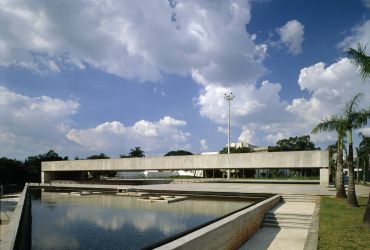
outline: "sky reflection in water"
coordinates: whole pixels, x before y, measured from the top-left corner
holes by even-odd
[[[78,197],[72,197],[57,193],[42,192],[41,197],[34,194],[32,204],[32,249],[138,249],[149,245],[173,235],[201,224],[247,205],[248,201],[232,201],[192,199],[168,204],[138,201],[137,198],[98,194]]]

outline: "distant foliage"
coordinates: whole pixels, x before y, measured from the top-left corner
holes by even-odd
[[[68,160],[67,156],[63,157],[59,156],[54,150],[50,150],[46,153],[27,157],[24,164],[27,169],[28,173],[28,180],[31,181],[40,182],[41,168],[41,162],[52,161],[57,161]]]
[[[23,162],[13,159],[9,159],[5,157],[1,157],[3,158],[0,158],[0,184],[5,186],[11,184],[24,184],[27,180],[27,178],[28,174]]]
[[[239,147],[241,148],[230,147],[230,153],[248,153],[252,152],[252,149],[251,149],[247,147]],[[228,153],[228,149],[229,148],[225,147],[220,151],[218,152],[221,154],[226,154]]]
[[[188,155],[192,155],[194,154],[188,151],[182,150],[178,150],[176,151],[170,151],[163,156],[173,156]]]
[[[130,158],[145,157],[145,152],[139,147],[135,147],[135,148],[130,150],[129,156]]]
[[[97,155],[92,155],[87,157],[86,159],[90,160],[91,159],[109,159],[111,158],[103,153],[101,153]]]
[[[304,135],[299,137],[298,136],[294,137],[289,137],[288,139],[284,139],[277,141],[277,145],[272,147],[268,147],[268,152],[285,151],[294,151],[315,150],[320,150],[320,148],[315,146],[315,144],[311,141],[310,140],[310,136],[308,135]]]

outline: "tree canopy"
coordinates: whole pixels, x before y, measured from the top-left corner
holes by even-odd
[[[173,156],[188,155],[192,155],[194,154],[188,151],[182,150],[177,150],[175,151],[171,151],[167,152],[164,156]]]
[[[59,156],[54,150],[49,150],[49,151],[43,154],[36,155],[34,156],[30,156],[25,159],[25,166],[26,166],[29,173],[29,177],[31,181],[40,181],[41,166],[41,162],[50,161],[55,161],[68,160],[68,156],[63,157]]]
[[[290,137],[287,139],[283,139],[276,142],[277,146],[273,147],[269,147],[268,150],[269,152],[278,151],[294,151],[315,150],[320,150],[320,148],[315,146],[315,144],[311,141],[310,140],[310,136],[308,135],[304,135],[302,136]]]
[[[101,153],[97,155],[92,155],[87,157],[86,159],[89,159],[87,160],[92,159],[109,159],[111,158],[103,153]]]
[[[136,158],[145,157],[145,152],[139,147],[135,147],[134,149],[130,149],[129,155],[128,156],[124,155],[120,155],[120,158]]]
[[[230,147],[230,153],[248,153],[252,152],[252,149],[251,149],[247,147],[241,147],[237,148],[233,147]],[[228,147],[224,147],[223,149],[218,152],[221,154],[227,154],[228,152]]]

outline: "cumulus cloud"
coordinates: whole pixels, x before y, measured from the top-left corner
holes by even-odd
[[[298,82],[302,90],[307,90],[311,94],[309,98],[297,98],[293,100],[291,104],[287,106],[287,110],[297,116],[297,120],[302,123],[311,128],[323,118],[333,114],[338,114],[342,112],[344,107],[344,104],[354,97],[357,93],[370,93],[370,81],[364,82],[359,75],[355,66],[346,58],[344,58],[328,66],[321,62],[301,70]],[[315,140],[323,142],[324,141],[332,141],[336,138],[331,134],[322,134],[319,136],[314,136]],[[366,95],[360,104],[360,107],[370,107],[370,98]]]
[[[284,25],[276,30],[278,34],[280,37],[281,43],[285,45],[288,49],[290,53],[294,55],[298,54],[302,52],[302,44],[304,40],[304,25],[302,25],[299,21],[295,20],[290,20],[292,21],[289,21]]]
[[[358,93],[370,93],[370,82],[364,82],[359,76],[356,67],[345,57],[332,64],[327,65],[322,62],[301,69],[299,76],[298,83],[301,89],[308,92],[308,96],[296,97],[289,103],[280,99],[281,84],[265,81],[258,85],[245,85],[223,86],[217,83],[212,83],[202,80],[205,87],[198,100],[201,115],[206,117],[219,124],[218,132],[228,132],[222,126],[227,124],[228,106],[223,97],[224,93],[232,91],[236,98],[232,101],[231,118],[233,127],[241,127],[241,132],[238,139],[242,141],[247,141],[259,145],[272,145],[277,141],[286,137],[309,134],[314,126],[323,118],[333,114],[341,113],[345,103]],[[335,140],[336,135],[331,133],[310,136],[317,144],[322,145]],[[370,99],[366,96],[361,105],[365,107],[370,107]]]
[[[256,142],[254,142],[255,131],[252,130],[245,126],[243,126],[242,129],[242,131],[238,139],[238,141],[252,143],[252,144]]]
[[[321,62],[301,70],[300,73],[298,82],[302,90],[308,90],[311,94],[310,98],[295,98],[287,108],[288,111],[296,114],[301,117],[306,121],[314,122],[318,122],[322,116],[327,116],[334,113],[338,113],[343,109],[344,103],[360,92],[365,93],[369,93],[370,89],[370,85],[363,82],[360,78],[356,68],[347,58],[344,58],[339,60],[339,61],[328,66]],[[370,101],[368,97],[363,100],[363,105],[370,106]]]
[[[101,152],[101,151],[122,154],[129,151],[129,149],[138,146],[142,147],[144,151],[150,154],[157,153],[163,153],[168,150],[179,148],[190,148],[189,141],[191,134],[180,129],[186,125],[186,121],[178,120],[169,116],[166,116],[158,121],[151,122],[151,121],[142,120],[137,122],[131,126],[126,126],[120,122],[116,121],[103,123],[94,128],[80,129],[70,129],[67,134],[68,139],[80,145],[88,151]]]
[[[0,124],[0,146],[2,149],[2,155],[10,157],[15,157],[21,159],[32,154],[36,154],[45,152],[50,149],[58,150],[64,148],[66,141],[64,137],[66,130],[73,124],[72,120],[72,116],[76,114],[80,104],[74,100],[63,100],[46,96],[32,97],[16,93],[4,87],[0,86],[0,118],[2,122]]]
[[[174,3],[166,1],[74,1],[66,2],[52,1],[20,0],[18,1],[5,1],[0,6],[0,15],[2,39],[0,41],[0,65],[5,66],[15,65],[41,72],[57,72],[72,68],[84,69],[87,64],[91,66],[122,77],[139,79],[141,81],[156,81],[162,79],[162,73],[187,75],[194,69],[199,70],[203,76],[212,81],[235,82],[253,81],[266,71],[261,63],[266,53],[266,44],[255,44],[255,35],[248,34],[245,29],[251,18],[249,1],[236,0],[224,1],[178,1]]]
[[[360,43],[364,45],[369,45],[365,48],[367,49],[366,53],[370,53],[370,25],[370,20],[368,20],[359,25],[357,25],[351,29],[351,35],[345,37],[343,41],[341,41],[338,45],[338,47],[344,50],[345,50],[350,47],[355,48],[357,48],[357,44]]]
[[[198,104],[200,108],[200,114],[220,124],[227,124],[228,118],[228,104],[224,97],[224,93],[231,92],[235,93],[235,98],[231,103],[232,107],[231,112],[231,118],[233,122],[233,125],[241,125],[246,122],[250,122],[254,120],[269,122],[282,119],[277,112],[285,110],[284,104],[280,99],[279,93],[281,89],[281,85],[277,83],[271,83],[268,81],[263,81],[260,86],[252,85],[235,85],[228,88],[218,84],[209,83],[209,85],[205,86],[204,90],[200,95],[198,99]]]
[[[208,150],[208,144],[206,139],[202,139],[199,141],[201,146],[201,150]]]

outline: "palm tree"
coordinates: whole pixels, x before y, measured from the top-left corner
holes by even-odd
[[[336,191],[337,189],[336,197],[339,198],[343,198],[343,199],[347,198],[344,185],[343,170],[343,139],[345,136],[346,129],[346,125],[345,121],[342,117],[337,116],[333,116],[323,119],[311,132],[315,134],[319,132],[328,131],[337,131],[337,145],[336,168]]]
[[[362,140],[359,145],[359,155],[361,166],[362,164],[363,172],[362,170],[363,178],[362,178],[364,185],[366,181],[366,171],[367,165],[369,161],[370,145],[370,136],[365,136],[364,134],[360,133],[359,132],[359,136],[363,139]]]
[[[366,48],[366,46],[359,44],[358,43],[357,50],[352,48],[348,48],[346,51],[347,56],[353,61],[355,65],[357,65],[360,69],[360,73],[363,79],[370,77],[370,56],[369,56],[365,54]]]
[[[145,152],[139,147],[135,147],[134,149],[130,149],[129,157],[131,158],[144,157],[145,157]]]
[[[344,117],[346,124],[347,129],[348,145],[349,145],[348,150],[348,191],[347,202],[349,206],[353,207],[357,207],[358,203],[356,197],[354,181],[353,155],[353,144],[352,133],[353,129],[357,129],[362,127],[367,124],[367,121],[370,116],[370,110],[363,109],[358,111],[358,104],[364,94],[359,93],[350,101],[346,105],[344,112]]]
[[[347,56],[352,59],[352,60],[356,65],[360,67],[360,73],[363,79],[369,78],[370,74],[370,56],[365,54],[366,46],[359,44],[357,50],[352,48],[348,48],[346,52],[347,52]],[[369,228],[370,226],[370,191],[369,194],[368,202],[363,219],[363,224],[364,226]]]

